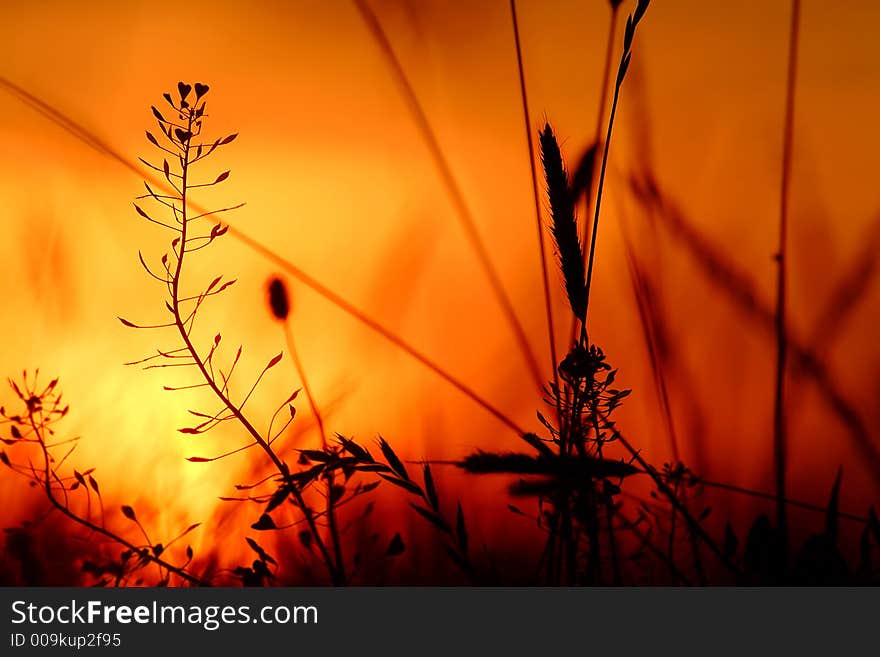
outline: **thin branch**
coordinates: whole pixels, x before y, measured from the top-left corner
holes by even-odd
[[[196,350],[180,313],[180,284],[185,254],[181,248],[172,279],[172,306],[177,328],[183,342],[190,352],[203,378],[217,397],[230,411],[270,459],[279,472],[287,481],[290,477],[290,469],[277,455],[251,422],[220,388]],[[305,502],[301,492],[294,481],[290,479],[288,487],[304,516],[316,546],[321,554],[334,583],[338,582],[339,574],[335,572],[333,561],[321,536],[310,508]],[[189,222],[187,218],[187,182],[189,149],[183,157],[182,176],[182,212],[181,243],[185,244]],[[192,131],[193,116],[191,112],[188,116],[188,132]]]
[[[70,519],[95,533],[102,535],[127,548],[142,558],[152,562],[190,583],[198,585],[206,585],[204,581],[184,570],[154,555],[148,550],[144,551],[120,536],[113,533],[72,512],[67,506],[59,501],[55,495],[50,478],[54,473],[50,464],[50,457],[45,442],[40,436],[40,445],[44,463],[43,487],[52,506]],[[33,411],[30,411],[28,419],[31,427],[36,435],[41,436]],[[34,474],[39,482],[40,478],[34,469]]]
[[[310,386],[295,343],[290,317],[288,316],[284,322],[285,333],[287,344],[298,375],[301,381],[311,411],[317,424],[324,450],[328,450],[328,445],[323,416],[318,407]],[[342,579],[342,584],[346,581],[344,561],[335,507],[334,491],[335,479],[331,472],[326,478],[327,490],[327,502],[326,511],[337,571]]]

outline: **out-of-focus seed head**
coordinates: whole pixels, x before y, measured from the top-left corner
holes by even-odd
[[[279,320],[284,321],[288,318],[290,311],[290,300],[287,288],[284,282],[280,278],[276,277],[269,282],[268,289],[269,304],[272,314]]]

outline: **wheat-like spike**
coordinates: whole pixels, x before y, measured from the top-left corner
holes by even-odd
[[[569,189],[569,182],[558,143],[548,122],[540,134],[541,151],[551,215],[551,231],[556,244],[557,252],[569,302],[573,313],[582,323],[585,319],[587,303],[586,302],[585,268],[581,253],[573,199]]]

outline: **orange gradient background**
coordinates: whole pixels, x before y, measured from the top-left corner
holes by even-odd
[[[0,75],[70,116],[131,161],[154,156],[143,132],[154,124],[149,108],[181,80],[209,83],[207,133],[240,137],[206,164],[204,175],[231,168],[229,182],[196,198],[210,207],[247,201],[226,219],[404,337],[529,430],[540,430],[534,412],[545,407],[387,64],[357,11],[350,2],[3,2],[0,10]],[[706,278],[682,244],[650,222],[628,188],[629,173],[651,167],[666,198],[674,199],[702,234],[753,280],[757,296],[773,304],[790,2],[718,3],[656,0],[640,27],[612,141],[590,314],[591,338],[603,347],[632,395],[619,412],[619,427],[654,464],[672,459],[622,247],[627,234],[659,288],[678,362],[667,383],[683,459],[709,478],[771,492],[774,342]],[[137,176],[53,124],[5,90],[0,90],[0,362],[4,376],[36,367],[60,381],[72,409],[63,429],[83,438],[71,464],[96,469],[107,505],[132,504],[157,535],[170,536],[194,521],[207,523],[192,539],[198,555],[217,551],[227,567],[247,551],[239,518],[256,518],[257,508],[236,509],[216,499],[262,472],[252,451],[214,464],[188,464],[186,456],[211,456],[241,444],[245,437],[227,427],[194,440],[175,431],[191,423],[185,410],[213,408],[199,393],[164,393],[161,386],[194,382],[181,373],[123,367],[157,347],[177,346],[172,335],[126,329],[115,316],[146,323],[163,318],[162,288],[137,265],[137,249],[156,259],[165,247],[162,230],[139,219],[130,204],[143,188]],[[880,124],[880,51],[875,47],[878,3],[803,1],[791,194],[789,277],[791,331],[822,354],[836,384],[880,441],[880,349],[876,329],[880,298],[873,284],[831,342],[815,331],[839,284],[880,224]],[[532,196],[509,8],[506,2],[372,1],[433,126],[542,366],[551,377]],[[368,443],[380,432],[408,459],[455,459],[475,449],[522,449],[518,436],[420,364],[290,277],[294,332],[310,381],[331,429]],[[518,9],[533,132],[548,118],[561,139],[571,167],[593,138],[609,14],[607,1],[520,1]],[[284,346],[284,334],[266,310],[264,284],[279,268],[230,236],[190,261],[188,284],[201,285],[221,273],[239,280],[200,320],[205,340],[221,329],[228,359],[244,344],[238,391]],[[823,505],[838,465],[843,465],[842,509],[861,515],[880,494],[880,484],[854,449],[847,433],[807,378],[789,378],[790,494]],[[507,514],[503,479],[480,480],[437,468],[443,500],[460,498],[476,532],[474,544],[495,542],[507,532],[529,537],[528,523]],[[263,420],[300,383],[287,357],[261,385],[250,414]],[[7,527],[27,517],[40,498],[7,471],[0,476],[0,523]],[[718,522],[749,517],[767,505],[726,494],[713,500]],[[318,443],[307,405],[301,397],[287,449]],[[564,344],[569,321],[559,275],[551,270],[558,344]],[[386,495],[383,520],[391,531],[416,523],[399,502]]]

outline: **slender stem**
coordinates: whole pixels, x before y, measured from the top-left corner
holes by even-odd
[[[605,502],[606,518],[608,534],[609,552],[611,557],[612,571],[615,585],[620,585],[622,580],[620,571],[617,546],[613,525],[613,514],[615,507],[614,502],[611,496],[605,495],[605,484],[606,478],[603,477],[598,480],[602,488],[600,493],[604,498]],[[603,445],[598,419],[600,415],[595,400],[592,405],[591,414],[593,421],[593,428],[595,432],[598,458],[603,459],[602,449]],[[598,523],[598,508],[596,520]]]
[[[661,354],[657,344],[657,328],[659,323],[655,306],[651,299],[650,288],[647,282],[647,277],[639,263],[632,244],[628,238],[624,240],[631,283],[643,334],[653,375],[654,382],[665,421],[674,464],[679,464],[681,460],[676,429],[674,424]]]
[[[305,371],[296,346],[291,323],[289,317],[284,324],[287,343],[297,373],[302,383],[311,412],[315,419],[320,435],[323,449],[327,450],[328,444],[323,417],[319,409],[306,376]],[[334,498],[335,477],[331,469],[326,476],[327,492],[327,505],[326,512],[333,549],[337,574],[343,585],[346,581],[345,568]]]
[[[559,389],[559,378],[557,370],[558,358],[557,354],[548,269],[545,246],[544,233],[544,228],[541,215],[540,196],[540,190],[536,165],[528,100],[515,0],[510,0],[510,5],[518,67],[519,79],[525,130],[532,184],[541,269],[545,312],[548,330],[550,357],[554,383],[557,390]],[[557,403],[557,415],[561,414],[558,401]]]
[[[675,536],[676,532],[677,509],[674,506],[672,509],[670,523],[670,528],[668,540],[667,550],[669,561],[674,563]],[[672,492],[677,498],[679,494],[679,481],[674,482]]]
[[[694,484],[728,491],[760,499],[771,500],[777,500],[777,494],[753,490],[722,482],[717,482],[696,477],[691,480]],[[829,509],[823,506],[786,498],[784,504],[818,513],[827,514]],[[842,511],[838,511],[838,516],[841,518],[864,524],[869,523],[869,518],[855,514]]]
[[[207,583],[183,569],[169,563],[161,558],[154,555],[149,550],[143,550],[132,543],[101,526],[95,524],[88,520],[77,515],[55,497],[51,483],[51,469],[49,453],[39,426],[34,417],[34,412],[29,410],[29,423],[37,438],[42,452],[44,463],[44,480],[42,484],[50,503],[65,516],[93,532],[100,534],[122,545],[141,557],[193,584],[203,586]]]
[[[650,536],[643,534],[638,528],[635,522],[630,520],[618,509],[615,513],[623,523],[624,527],[632,532],[636,537],[640,539],[645,546],[667,566],[672,574],[685,586],[693,586],[692,582],[681,572],[662,550],[656,547],[650,540]]]
[[[679,512],[692,531],[705,543],[721,562],[734,574],[739,574],[739,568],[729,560],[715,542],[681,502],[656,470],[642,457],[640,452],[620,434],[616,432],[615,436],[620,443],[630,454],[646,474],[652,478],[660,491]]]
[[[174,274],[172,278],[172,307],[175,324],[187,350],[189,351],[203,378],[216,396],[242,425],[258,445],[269,457],[279,472],[289,484],[288,489],[303,513],[310,531],[335,584],[338,580],[333,561],[322,538],[311,509],[306,503],[296,483],[290,480],[289,468],[280,459],[265,439],[218,385],[193,344],[181,314],[179,292],[181,274],[183,265],[188,224],[187,213],[187,180],[189,164],[189,149],[185,147],[182,159],[182,201],[179,251]],[[188,130],[190,133],[194,116],[190,112],[188,120]]]
[[[597,492],[595,489],[593,478],[589,478],[585,487],[588,496],[587,503],[588,508],[587,529],[586,527],[590,549],[588,562],[589,584],[595,586],[601,585],[601,547],[599,531],[599,509],[597,499]]]
[[[606,41],[606,49],[600,90],[596,124],[594,134],[593,145],[597,150],[600,145],[602,127],[604,123],[608,92],[608,85],[613,57],[613,50],[619,6],[618,4],[612,4]],[[589,186],[585,190],[585,217],[589,216],[594,185],[595,161],[594,157]],[[586,246],[589,235],[588,228],[588,221],[585,219],[582,229],[581,242],[582,256],[586,266],[587,260],[587,253]],[[569,344],[574,342],[577,330],[578,318],[573,318],[571,322]]]
[[[323,448],[327,448],[328,445],[323,416],[318,407],[307,379],[304,368],[297,349],[295,343],[292,327],[289,320],[285,321],[285,335],[288,347],[298,376],[301,380],[308,404],[317,424],[322,443]]]
[[[618,83],[615,87],[606,137],[603,149],[603,155],[598,184],[594,216],[590,239],[590,245],[587,269],[586,292],[586,303],[588,312],[595,257],[595,251],[603,190],[614,120],[619,97],[620,86]],[[586,332],[586,322],[584,322],[584,332]]]
[[[488,250],[477,229],[476,222],[437,138],[425,111],[394,50],[380,22],[365,0],[354,0],[355,5],[380,49],[394,76],[396,82],[406,101],[412,117],[427,147],[467,237],[475,253],[493,292],[510,327],[535,383],[539,389],[543,389],[543,376],[524,329],[517,316],[511,300],[493,263]]]
[[[688,530],[688,537],[694,564],[694,569],[701,586],[707,586],[707,579],[700,549],[700,543],[697,537],[692,530]],[[686,507],[688,500],[687,495],[687,489],[685,488],[682,493],[683,502]]]
[[[520,436],[526,431],[507,415],[467,384],[444,368],[432,358],[415,347],[404,339],[335,292],[277,253],[233,226],[229,226],[229,234],[273,262],[322,297],[365,326],[385,339],[449,384],[486,411],[507,427]]]
[[[565,529],[564,533],[565,539],[563,543],[565,547],[565,558],[567,577],[566,582],[568,586],[575,586],[577,582],[577,562],[578,540],[572,516],[572,509],[567,505],[564,511],[565,525]],[[598,553],[596,563],[598,568]]]
[[[777,353],[775,377],[774,418],[774,454],[777,501],[777,519],[784,555],[787,550],[786,492],[787,444],[784,402],[784,387],[787,352],[786,317],[786,254],[788,222],[795,97],[800,0],[793,0],[792,7],[788,63],[787,85],[781,180],[781,186],[777,288],[777,299],[775,319]]]
[[[553,571],[554,567],[554,555],[556,535],[556,524],[554,519],[548,529],[548,538],[541,556],[539,560],[537,572],[539,574],[546,561],[546,579],[545,581],[548,586],[552,586],[554,583]]]
[[[656,210],[656,216],[672,237],[676,238],[686,249],[708,280],[728,296],[734,305],[761,328],[775,335],[775,308],[753,292],[759,287],[746,273],[739,270],[699,231],[674,199],[668,198],[648,178],[650,193],[635,196],[646,206]],[[880,447],[875,444],[866,420],[837,384],[832,372],[816,352],[790,332],[786,334],[787,347],[796,370],[813,382],[817,388],[821,402],[832,412],[846,429],[848,438],[858,453],[863,465],[876,478],[880,479]]]

